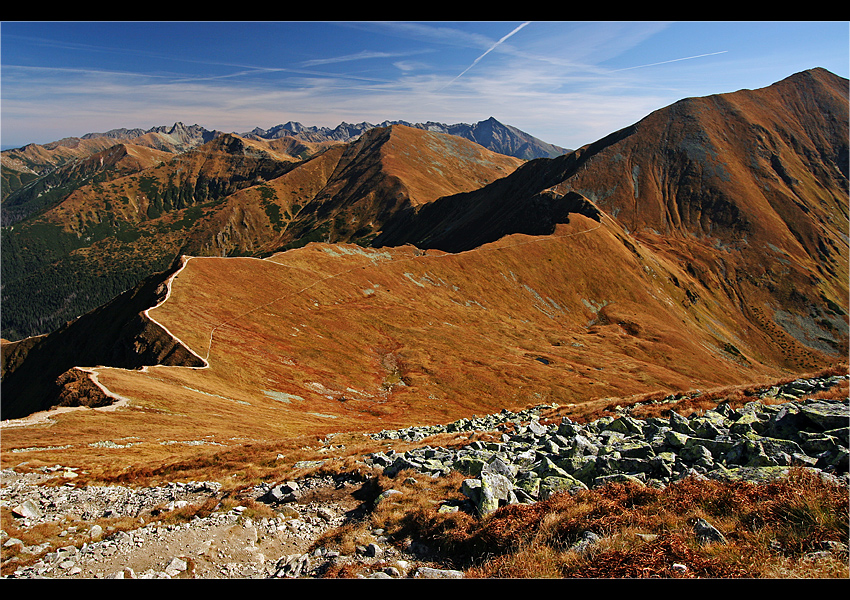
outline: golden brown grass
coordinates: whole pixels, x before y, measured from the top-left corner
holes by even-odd
[[[396,544],[417,540],[439,551],[449,566],[465,568],[471,577],[847,577],[847,561],[837,557],[806,558],[824,541],[847,541],[847,492],[800,472],[786,482],[762,486],[686,480],[663,490],[614,486],[574,496],[561,496],[530,506],[506,507],[482,522],[466,513],[437,513],[438,506],[448,501],[460,504],[463,476],[457,473],[435,479],[409,471],[388,479],[362,461],[363,455],[379,450],[403,452],[422,445],[451,447],[494,438],[487,432],[443,434],[412,443],[395,440],[375,441],[355,431],[326,437],[307,435],[276,442],[249,443],[132,465],[98,462],[81,471],[73,485],[116,483],[133,486],[155,485],[165,481],[215,480],[223,484],[223,507],[238,503],[249,508],[248,515],[274,516],[270,508],[240,493],[260,483],[272,483],[312,475],[352,475],[366,483],[363,492],[374,497],[390,487],[403,493],[388,497],[360,522],[353,522],[326,535],[318,542],[348,552],[372,540],[369,530],[381,526]],[[583,421],[613,413],[613,406],[634,404],[633,415],[645,417],[671,407],[685,414],[714,407],[723,400],[735,406],[750,401],[760,385],[715,388],[694,399],[685,398],[675,405],[638,404],[649,399],[660,399],[667,394],[641,395],[617,400],[605,399],[550,411],[540,420],[556,424],[563,415]],[[3,529],[29,546],[49,541],[53,547],[81,543],[93,523],[79,524],[77,532],[60,538],[59,534],[75,523],[48,524],[25,531],[17,529],[8,509],[1,510]],[[727,535],[729,545],[698,546],[690,527],[697,516],[707,519]],[[187,521],[215,510],[216,502],[148,516],[148,520]],[[606,537],[586,555],[568,551],[580,533],[588,530]],[[139,520],[99,520],[105,531],[140,527]],[[6,564],[12,569],[38,558],[4,548],[4,559],[14,555],[20,560]],[[847,398],[847,381],[813,397]],[[844,364],[811,375],[844,374],[848,366]],[[32,458],[22,470],[56,463]],[[322,461],[321,465],[295,469],[299,461]],[[674,561],[689,565],[687,572],[671,570]],[[69,481],[58,476],[47,485],[64,485]],[[353,576],[353,571],[343,569],[334,576]],[[646,534],[659,536],[648,541]]]
[[[643,419],[654,417],[667,417],[671,409],[686,417],[693,413],[701,414],[708,410],[716,409],[720,403],[727,403],[731,409],[739,408],[749,402],[756,401],[765,404],[776,404],[788,402],[785,398],[758,397],[759,393],[773,386],[780,386],[802,378],[825,377],[850,374],[850,366],[846,363],[838,363],[830,367],[815,371],[788,376],[762,383],[715,387],[699,391],[682,392],[674,395],[663,391],[638,394],[623,398],[611,398],[599,399],[577,405],[564,406],[544,413],[540,422],[557,423],[564,416],[581,423],[592,421],[603,416],[614,416],[618,414],[617,408],[628,409],[631,416]],[[841,400],[850,397],[850,381],[844,379],[828,390],[805,395],[800,398]],[[678,398],[672,401],[660,402],[671,395]]]
[[[436,550],[445,566],[464,569],[468,577],[497,578],[583,577],[606,578],[708,578],[849,577],[846,554],[814,555],[828,541],[848,543],[847,489],[802,470],[792,472],[788,478],[764,485],[685,479],[662,490],[629,484],[614,484],[574,495],[562,494],[537,504],[505,506],[483,520],[462,512],[440,513],[437,508],[446,501],[459,500],[460,474],[435,480],[408,472],[392,478],[377,477],[373,493],[390,488],[403,492],[383,500],[368,520],[330,533],[319,543],[330,543],[343,550],[365,541],[369,528],[382,527],[398,545],[416,540]],[[725,535],[727,543],[700,544],[692,528],[697,517],[709,521]],[[594,532],[603,539],[582,554],[571,549],[583,532]],[[352,571],[330,573],[335,577],[354,576]],[[674,568],[678,562],[685,570]]]

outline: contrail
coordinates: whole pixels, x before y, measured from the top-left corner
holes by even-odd
[[[610,71],[611,72],[618,72],[628,70],[653,66],[686,60],[709,56],[721,54],[729,51],[722,51],[688,57],[681,58],[675,59],[654,63],[643,65],[636,66]]]
[[[475,59],[471,65],[451,81],[437,91],[441,91],[456,81],[473,67],[482,59],[493,50],[530,23],[531,22],[524,22],[499,40],[483,53],[482,55]]]

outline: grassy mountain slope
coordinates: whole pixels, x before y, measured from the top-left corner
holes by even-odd
[[[675,267],[648,255],[641,262],[623,241],[624,231],[611,219],[597,221],[578,214],[550,236],[510,236],[476,250],[455,254],[404,247],[379,250],[352,245],[314,244],[265,258],[192,257],[172,280],[170,297],[147,314],[209,366],[152,366],[144,369],[96,368],[97,380],[116,396],[129,399],[133,410],[93,415],[99,425],[77,440],[96,442],[106,427],[114,437],[134,436],[153,449],[162,439],[189,439],[203,431],[218,440],[263,431],[263,436],[313,435],[447,421],[476,412],[490,412],[544,402],[572,403],[595,397],[618,396],[659,389],[680,390],[776,376],[778,368],[730,353],[713,328],[699,327],[699,316],[687,306],[685,292],[674,285]],[[55,417],[78,428],[78,414]]]
[[[353,144],[337,146],[274,177],[264,177],[206,207],[181,247],[200,248],[171,278],[168,299],[147,311],[146,331],[169,332],[166,338],[111,334],[139,321],[144,302],[117,314],[108,332],[78,320],[95,347],[100,336],[127,354],[97,354],[99,364],[68,361],[51,396],[27,400],[29,409],[56,401],[91,405],[123,398],[127,404],[116,412],[84,411],[56,415],[50,444],[68,444],[75,460],[98,460],[96,446],[105,436],[134,440],[133,460],[192,455],[193,448],[162,448],[165,440],[223,444],[451,421],[459,417],[546,402],[569,404],[662,390],[674,391],[766,381],[827,366],[847,358],[847,266],[846,129],[847,100],[837,93],[846,83],[816,69],[762,90],[684,101],[570,155],[513,166],[490,154],[464,154],[456,141],[401,127],[373,130]],[[15,371],[52,360],[44,340],[3,347]],[[138,339],[168,339],[182,354],[166,366],[130,359],[145,352]],[[24,448],[48,443],[36,427],[4,430],[3,444]],[[311,234],[335,242],[367,242],[384,221],[387,246],[340,243],[306,243]],[[232,160],[258,155],[247,142],[235,137],[218,141],[240,151],[221,154]],[[144,224],[150,192],[125,214]],[[188,209],[175,209],[147,220],[161,224],[184,218]],[[468,183],[481,173],[490,173],[490,183]],[[162,300],[138,289],[130,297]],[[461,178],[438,177],[450,168]],[[806,118],[817,105],[820,118]]]
[[[461,251],[504,234],[503,224],[527,221],[526,233],[546,233],[569,217],[575,203],[588,201],[618,221],[633,239],[678,265],[685,275],[677,280],[690,291],[690,303],[700,303],[716,314],[734,314],[741,334],[757,347],[756,338],[764,339],[764,353],[794,369],[808,365],[810,350],[839,356],[847,354],[848,274],[847,81],[820,69],[798,74],[768,88],[683,100],[578,151],[555,159],[531,161],[510,176],[470,193],[446,197],[424,207],[410,207],[388,223],[375,245],[413,244],[425,248]],[[778,354],[772,348],[778,339],[784,350]]]
[[[470,190],[511,172],[523,161],[493,153],[473,143],[451,136],[396,126],[373,129],[351,144],[308,144],[289,138],[270,140],[249,140],[226,134],[190,151],[132,174],[82,185],[44,213],[5,229],[3,237],[3,336],[12,340],[49,332],[133,286],[148,275],[165,269],[181,254],[216,255],[266,255],[281,248],[302,245],[314,240],[361,241],[374,236],[386,219],[400,206],[431,201],[439,194]]]

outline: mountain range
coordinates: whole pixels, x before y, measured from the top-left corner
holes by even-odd
[[[57,405],[101,405],[125,399],[135,408],[99,417],[99,426],[164,433],[184,427],[186,415],[217,435],[236,435],[251,423],[266,422],[270,435],[436,422],[543,401],[579,402],[583,399],[738,383],[813,369],[846,359],[848,340],[848,81],[822,69],[811,69],[764,88],[682,100],[578,150],[530,160],[487,149],[481,143],[429,127],[386,123],[339,141],[327,132],[290,123],[268,131],[211,136],[190,128],[144,132],[152,141],[164,135],[184,145],[183,151],[138,144],[137,130],[92,137],[54,149],[92,147],[65,177],[63,193],[3,230],[3,332],[14,342],[3,343],[3,420]],[[501,129],[490,119],[474,126],[481,140]]]
[[[514,127],[500,123],[495,118],[491,117],[485,120],[469,125],[464,123],[449,125],[437,122],[413,123],[405,121],[385,121],[376,126],[368,123],[350,124],[344,122],[335,128],[315,127],[308,127],[296,122],[290,122],[265,130],[258,128],[242,135],[263,139],[274,139],[287,136],[311,142],[322,142],[330,140],[348,141],[375,127],[384,127],[399,125],[461,137],[477,143],[494,152],[528,160],[539,158],[552,158],[569,152],[569,150],[540,140]]]
[[[98,133],[88,133],[78,137],[65,138],[44,145],[32,144],[2,152],[3,177],[2,201],[10,200],[3,209],[3,225],[10,224],[57,200],[63,190],[71,189],[96,174],[90,169],[80,174],[80,163],[92,163],[92,155],[112,148],[116,143],[133,148],[145,148],[150,160],[167,160],[169,154],[179,154],[208,142],[223,134],[220,130],[208,130],[198,125],[187,126],[179,122],[171,126],[157,126],[146,130],[139,128],[120,128]],[[244,138],[258,141],[288,139],[293,157],[304,158],[330,143],[351,141],[370,129],[399,125],[461,137],[475,142],[495,152],[528,160],[541,157],[555,157],[569,150],[542,141],[512,126],[504,125],[491,116],[486,120],[471,124],[460,123],[451,125],[436,122],[414,123],[403,121],[386,121],[378,125],[362,122],[358,124],[342,123],[334,128],[307,126],[291,121],[265,130],[258,127],[249,132],[233,134]],[[32,197],[46,194],[50,197],[22,210],[21,205],[32,204]],[[70,174],[59,171],[62,167],[72,170]],[[167,153],[162,156],[150,150]],[[101,168],[115,167],[108,164]]]

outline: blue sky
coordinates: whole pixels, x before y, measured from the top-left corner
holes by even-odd
[[[474,123],[492,116],[548,142],[572,149],[596,140],[682,98],[763,87],[805,69],[821,67],[848,78],[849,30],[847,21],[810,22],[612,22],[608,21],[364,22],[4,22],[0,23],[0,141],[4,149],[121,127],[146,129],[179,121],[236,133],[292,121],[330,127],[346,122],[397,120]]]

